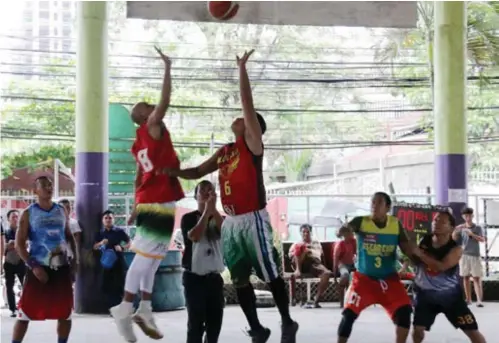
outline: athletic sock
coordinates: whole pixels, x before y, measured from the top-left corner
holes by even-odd
[[[282,278],[279,277],[268,284],[273,295],[274,300],[279,311],[282,319],[282,323],[286,325],[293,323],[293,321],[290,316],[289,309],[289,299],[286,290],[285,284]]]
[[[256,296],[252,285],[248,284],[247,286],[241,287],[237,287],[236,291],[240,306],[247,319],[249,325],[252,331],[256,331],[261,330],[262,326],[259,321],[257,313],[256,304]]]
[[[58,343],[67,343],[68,339],[69,338],[60,338],[59,336],[58,341]]]

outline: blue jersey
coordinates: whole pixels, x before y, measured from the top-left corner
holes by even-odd
[[[34,258],[39,264],[46,266],[50,266],[51,257],[65,252],[67,245],[65,235],[66,217],[64,209],[59,205],[54,203],[50,210],[41,209],[36,203],[29,206],[27,210],[29,215],[29,235],[30,247],[29,251],[30,257]]]
[[[401,234],[405,234],[397,218],[391,216],[387,216],[387,221],[383,227],[378,227],[371,218],[370,216],[355,217],[349,224],[354,227],[357,240],[357,261],[356,265],[357,271],[374,279],[384,279],[397,273],[397,249]]]
[[[430,298],[434,302],[444,305],[448,303],[457,296],[461,297],[462,293],[461,280],[459,274],[459,265],[457,264],[445,271],[441,272],[437,272],[432,270],[424,264],[418,264],[416,267],[415,279],[414,279],[416,294],[420,293],[424,293],[425,298]],[[432,235],[426,235],[421,241],[419,247],[429,255],[438,260],[443,260],[450,251],[456,247],[460,246],[459,242],[450,239],[448,243],[438,248],[433,247],[432,242]]]

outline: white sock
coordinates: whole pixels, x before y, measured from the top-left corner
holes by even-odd
[[[139,310],[153,311],[152,310],[152,305],[150,300],[141,300],[139,306]]]
[[[125,312],[130,314],[133,313],[133,303],[131,302],[127,302],[123,301],[120,305],[120,306],[123,310]]]

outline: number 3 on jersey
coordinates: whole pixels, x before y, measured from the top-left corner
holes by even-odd
[[[152,171],[154,168],[154,167],[151,161],[148,156],[148,150],[146,147],[145,149],[139,150],[137,153],[137,159],[139,162],[142,168],[145,173]]]
[[[380,256],[376,256],[374,260],[374,266],[377,268],[381,268],[382,264],[382,258]]]
[[[231,195],[231,189],[229,181],[225,181],[224,184],[224,191],[225,195]]]

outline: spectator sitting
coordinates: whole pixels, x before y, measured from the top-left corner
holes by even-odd
[[[312,239],[311,235],[312,227],[308,224],[304,224],[299,228],[302,236],[302,242],[295,243],[290,247],[289,256],[295,269],[295,271],[291,278],[291,287],[295,289],[296,278],[300,277],[304,274],[310,274],[314,277],[320,278],[317,294],[313,303],[314,304],[306,304],[302,301],[302,306],[320,308],[319,301],[320,298],[326,290],[329,284],[329,279],[332,274],[324,265],[322,262],[323,253],[321,243],[317,240]],[[292,299],[293,305],[296,301],[296,299]]]
[[[124,285],[125,281],[125,261],[123,251],[129,248],[131,240],[124,230],[114,225],[114,215],[112,211],[108,210],[102,214],[102,221],[103,227],[98,233],[95,238],[94,250],[109,249],[114,250],[118,258],[111,268],[102,268],[102,290],[109,302],[108,307],[110,308],[120,303],[123,296]]]

